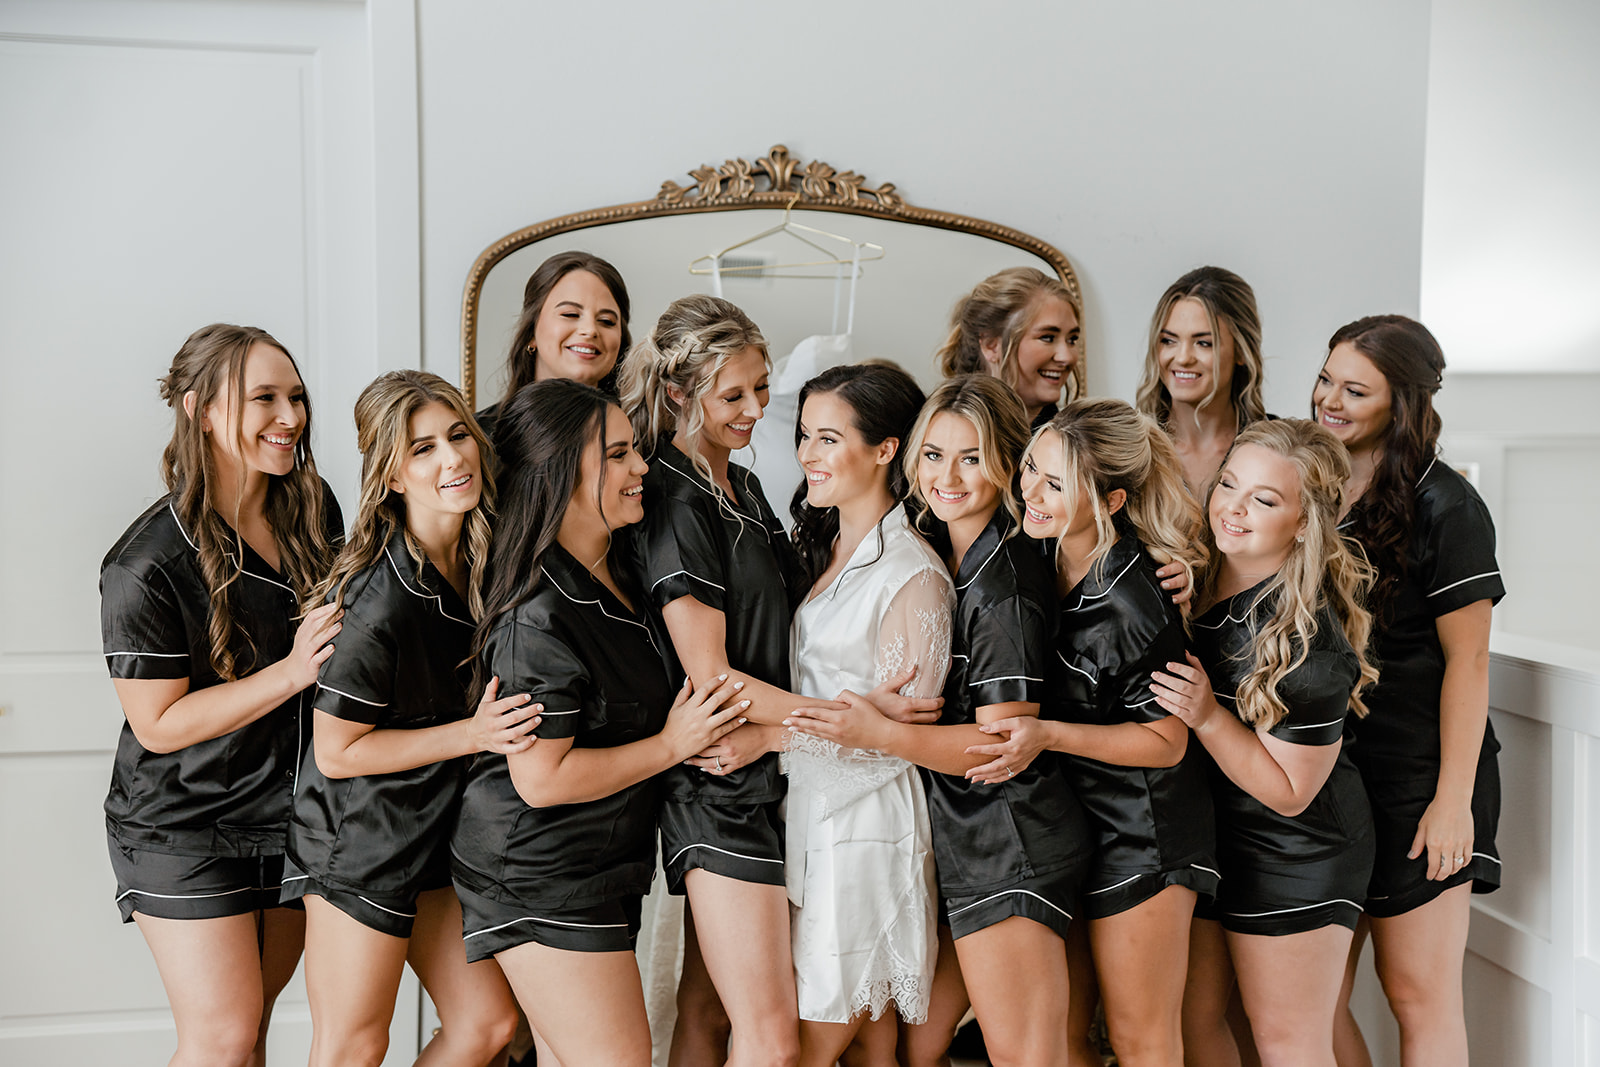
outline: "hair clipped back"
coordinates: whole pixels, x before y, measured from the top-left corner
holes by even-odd
[[[1023,450],[1029,441],[1028,413],[1015,391],[996,378],[981,373],[951,377],[938,387],[921,409],[900,456],[909,488],[909,496],[924,509],[918,517],[919,527],[932,513],[921,490],[918,470],[930,425],[939,414],[948,413],[961,416],[974,426],[979,440],[979,467],[986,481],[997,489],[1000,501],[1018,527],[1023,517],[1012,489]]]
[[[174,410],[174,431],[161,459],[161,474],[180,522],[193,541],[210,598],[208,631],[211,667],[229,682],[259,667],[253,637],[237,627],[233,618],[232,585],[243,573],[243,538],[236,532],[241,499],[223,500],[215,498],[215,458],[202,428],[202,415],[226,387],[231,400],[230,422],[238,428],[245,403],[245,369],[250,350],[257,344],[271,346],[295,364],[285,347],[262,329],[215,323],[193,332],[173,358],[168,373],[159,380],[161,398]],[[293,470],[285,476],[269,476],[264,510],[279,548],[281,572],[303,608],[309,606],[313,589],[331,564],[334,552],[325,528],[323,487],[312,453],[312,407],[308,391],[304,394],[305,424],[296,444]],[[249,662],[238,662],[230,644],[235,635],[244,639]],[[194,392],[193,416],[186,410],[185,396]],[[234,440],[235,454],[242,452],[243,440]]]
[[[975,373],[991,373],[991,366],[981,353],[982,342],[997,339],[1001,354],[1000,364],[992,372],[1008,385],[1016,386],[1018,350],[1032,320],[1036,306],[1042,297],[1053,296],[1068,304],[1081,325],[1084,317],[1081,302],[1060,279],[1030,266],[1004,269],[981,282],[954,307],[948,338],[934,355],[944,377]],[[1068,402],[1082,395],[1086,388],[1086,370],[1082,352],[1073,364],[1065,386]]]
[[[807,399],[814,395],[835,394],[851,408],[854,428],[871,447],[893,438],[903,448],[912,430],[925,398],[914,378],[898,366],[886,362],[878,361],[832,367],[806,382],[799,395],[798,408],[803,418]],[[839,531],[839,515],[836,507],[818,508],[806,502],[807,485],[803,481],[792,498],[790,511],[795,523],[792,533],[808,582],[813,584],[830,564],[833,543]],[[891,462],[886,466],[887,488],[895,501],[904,501],[910,489],[903,463]],[[794,432],[797,452],[801,441],[801,428],[798,421]]]
[[[1191,579],[1199,558],[1194,541],[1201,513],[1185,486],[1181,464],[1171,439],[1155,420],[1134,410],[1130,404],[1116,399],[1077,400],[1064,408],[1036,433],[1034,441],[1051,432],[1062,440],[1064,469],[1058,472],[1067,515],[1076,514],[1078,493],[1088,490],[1098,538],[1087,562],[1097,568],[1117,539],[1116,522],[1119,517],[1129,523],[1149,554],[1159,563],[1181,562]],[[1107,498],[1118,489],[1127,495],[1121,511],[1114,517]]]
[[[411,417],[434,402],[445,406],[465,427],[479,448],[481,490],[479,503],[466,515],[462,533],[470,572],[467,605],[475,619],[483,614],[482,579],[487,562],[494,494],[492,447],[455,386],[435,374],[410,369],[389,372],[372,381],[359,396],[354,411],[358,445],[363,457],[360,497],[356,516],[347,533],[345,545],[329,574],[318,584],[312,602],[332,601],[341,605],[349,580],[379,560],[396,531],[406,530],[406,496],[389,488],[409,453]],[[405,541],[410,555],[420,568],[425,555],[423,548],[407,530]]]
[[[550,256],[538,266],[526,283],[522,307],[507,355],[507,385],[502,401],[508,403],[525,386],[536,379],[535,333],[540,316],[551,291],[566,276],[575,271],[584,271],[594,275],[606,286],[616,303],[620,318],[620,340],[617,365],[600,381],[599,386],[606,393],[615,395],[619,376],[631,344],[629,327],[630,299],[621,273],[606,260],[587,252],[567,251]]]
[[[651,455],[660,436],[681,432],[692,447],[687,451],[692,464],[720,496],[709,465],[699,452],[704,423],[703,400],[714,388],[718,375],[732,358],[749,347],[757,349],[770,370],[766,340],[743,310],[725,299],[699,294],[680,298],[667,307],[650,333],[633,347],[621,380],[622,407],[631,420],[641,453]],[[682,402],[672,399],[673,389],[681,393]]]
[[[1232,339],[1236,364],[1232,377],[1229,400],[1239,429],[1266,416],[1261,393],[1263,377],[1262,328],[1254,292],[1241,276],[1218,266],[1202,266],[1183,275],[1164,292],[1151,319],[1142,377],[1136,393],[1136,407],[1165,425],[1170,421],[1172,400],[1160,377],[1160,338],[1174,306],[1183,299],[1194,299],[1204,307],[1212,335],[1217,343],[1213,350],[1220,357],[1220,340],[1225,330]],[[1201,406],[1208,406],[1215,398],[1214,392],[1206,397]],[[1213,389],[1218,378],[1213,374]]]
[[[1330,606],[1360,664],[1360,677],[1351,696],[1351,709],[1359,718],[1368,714],[1359,692],[1377,680],[1378,671],[1366,656],[1373,620],[1363,603],[1373,577],[1372,569],[1337,528],[1345,483],[1351,471],[1345,447],[1326,429],[1308,420],[1286,419],[1255,422],[1239,433],[1228,458],[1246,446],[1260,446],[1292,462],[1300,478],[1299,502],[1304,520],[1303,540],[1293,543],[1284,566],[1261,589],[1255,604],[1277,593],[1276,610],[1252,641],[1254,664],[1237,691],[1237,707],[1242,720],[1255,727],[1270,729],[1288,712],[1276,690],[1280,682],[1305,660],[1317,628],[1316,614],[1324,603]],[[1209,520],[1202,528],[1201,543],[1210,555],[1195,577],[1195,600],[1212,600],[1222,561]],[[1220,470],[1205,496],[1208,502],[1222,475]]]
[[[1376,617],[1386,619],[1396,589],[1406,573],[1415,518],[1415,487],[1436,455],[1443,422],[1433,406],[1433,396],[1441,386],[1446,359],[1438,342],[1423,324],[1399,314],[1364,317],[1339,329],[1329,341],[1329,350],[1347,342],[1373,363],[1391,388],[1390,426],[1379,443],[1372,480],[1352,514],[1350,534],[1362,544],[1379,575],[1370,600]]]

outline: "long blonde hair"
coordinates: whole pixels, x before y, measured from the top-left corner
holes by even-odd
[[[494,495],[492,447],[455,386],[434,374],[417,370],[397,370],[379,376],[362,391],[355,405],[354,415],[363,462],[359,504],[344,546],[328,575],[318,584],[313,597],[313,604],[331,599],[342,606],[347,585],[355,575],[378,562],[396,531],[404,531],[407,551],[420,569],[426,553],[406,527],[404,495],[389,488],[403,463],[409,447],[411,416],[431,403],[443,404],[464,424],[479,448],[481,491],[478,503],[464,518],[463,532],[469,568],[467,605],[474,619],[481,617],[483,572],[487,562]]]
[[[1000,505],[1004,506],[1018,528],[1023,517],[1012,489],[1023,449],[1028,444],[1028,420],[1025,408],[1013,389],[986,373],[955,376],[942,383],[923,405],[900,457],[909,483],[909,497],[924,509],[917,519],[919,527],[931,512],[920,488],[918,469],[929,426],[937,414],[952,413],[967,419],[977,431],[979,468],[985,480],[998,490]]]
[[[699,454],[704,422],[702,400],[713,391],[717,377],[732,358],[747,348],[757,348],[770,370],[766,340],[752,320],[739,307],[719,297],[697,294],[678,299],[667,307],[650,333],[635,344],[626,361],[621,378],[621,404],[633,426],[640,451],[651,456],[661,435],[682,432],[689,446],[688,458],[720,499],[724,499],[707,461]],[[681,391],[682,402],[672,400],[671,389]]]
[[[1082,328],[1083,316],[1081,301],[1073,291],[1058,278],[1030,266],[1005,269],[985,279],[957,303],[952,313],[949,336],[934,355],[944,377],[975,373],[989,373],[990,364],[982,355],[981,345],[984,340],[998,340],[1002,358],[993,373],[1008,385],[1016,387],[1018,351],[1033,317],[1032,312],[1041,298],[1052,295],[1069,305]],[[1071,401],[1086,392],[1086,368],[1080,341],[1079,357],[1073,364],[1066,382],[1066,400]]]
[[[1200,511],[1185,487],[1181,465],[1172,441],[1157,422],[1120,399],[1096,399],[1071,402],[1034,435],[1035,442],[1046,432],[1056,432],[1063,444],[1063,468],[1059,474],[1067,515],[1077,514],[1079,492],[1088,491],[1098,538],[1087,560],[1091,568],[1098,568],[1117,539],[1114,517],[1107,499],[1118,488],[1127,495],[1121,512],[1149,554],[1159,563],[1179,562],[1191,580],[1201,558],[1195,546],[1195,532],[1200,523]]]
[[[1195,299],[1205,310],[1217,360],[1221,358],[1221,341],[1224,329],[1232,340],[1237,365],[1232,374],[1229,401],[1239,429],[1266,416],[1262,396],[1263,362],[1261,346],[1262,328],[1254,292],[1241,276],[1223,268],[1205,265],[1183,275],[1164,292],[1151,319],[1142,376],[1136,392],[1136,407],[1165,425],[1170,420],[1172,399],[1161,379],[1159,356],[1160,336],[1175,305],[1183,299]],[[1213,374],[1212,392],[1200,404],[1201,408],[1213,403],[1218,377]]]
[[[261,666],[253,637],[238,627],[233,616],[233,585],[243,573],[244,545],[237,526],[245,479],[239,479],[240,497],[230,501],[217,500],[214,491],[217,475],[214,456],[202,428],[203,414],[227,383],[231,399],[235,454],[243,454],[242,413],[247,400],[245,370],[249,351],[255,344],[266,344],[284,354],[300,375],[292,357],[276,339],[259,328],[214,323],[192,333],[174,357],[166,375],[159,379],[161,398],[174,410],[174,430],[161,458],[160,471],[177,518],[194,544],[209,597],[208,630],[211,668],[228,682]],[[306,420],[295,446],[293,470],[285,476],[269,475],[263,509],[279,550],[281,572],[302,607],[307,606],[314,587],[335,555],[325,527],[323,486],[311,451],[312,409],[309,392],[302,392]],[[230,646],[236,636],[243,639],[251,663],[241,664]],[[192,415],[185,405],[185,395],[195,393]],[[232,526],[223,516],[234,516]]]
[[[1288,713],[1276,687],[1305,660],[1317,629],[1317,614],[1324,604],[1331,608],[1360,664],[1360,675],[1349,702],[1358,718],[1368,714],[1359,692],[1378,679],[1378,671],[1366,656],[1373,620],[1363,601],[1375,578],[1373,570],[1337,529],[1344,485],[1351,472],[1345,447],[1326,429],[1308,420],[1286,419],[1255,422],[1240,432],[1229,455],[1246,445],[1260,446],[1288,460],[1298,472],[1304,529],[1279,572],[1262,586],[1251,607],[1277,594],[1274,614],[1255,634],[1251,646],[1254,663],[1237,690],[1237,710],[1244,722],[1261,729],[1271,729]],[[1198,603],[1212,600],[1222,565],[1210,522],[1202,526],[1201,542],[1210,555],[1196,573],[1194,598]],[[1205,495],[1208,502],[1220,476],[1220,470]]]

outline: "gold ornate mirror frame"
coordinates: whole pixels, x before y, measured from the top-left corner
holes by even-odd
[[[815,160],[803,164],[781,143],[753,163],[741,158],[728,160],[718,168],[708,164],[687,172],[696,182],[690,186],[667,179],[652,199],[571,214],[523,228],[493,243],[478,256],[469,273],[462,302],[461,383],[468,405],[476,408],[476,357],[481,291],[488,272],[505,257],[527,245],[564,232],[640,218],[708,212],[788,207],[872,216],[964,232],[1016,246],[1048,262],[1081,305],[1081,292],[1072,266],[1061,250],[1028,234],[985,220],[908,205],[891,182],[869,187],[861,175]]]

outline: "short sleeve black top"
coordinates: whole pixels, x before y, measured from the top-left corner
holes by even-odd
[[[538,587],[529,599],[494,622],[482,655],[505,693],[527,693],[545,708],[536,735],[541,738],[571,738],[578,748],[613,748],[652,736],[661,730],[676,694],[647,625],[558,544],[544,558]],[[471,762],[452,845],[456,881],[493,900],[555,908],[585,907],[645,892],[654,873],[659,786],[652,778],[595,801],[535,808],[527,805],[516,791],[505,754],[480,753]]]
[[[298,763],[310,735],[305,731],[309,689],[235,731],[167,753],[152,753],[141,745],[125,721],[119,739],[105,809],[109,836],[125,846],[178,855],[236,857],[282,853]],[[112,679],[188,679],[190,692],[224,683],[210,663],[210,598],[194,540],[181,524],[170,496],[160,499],[131,525],[104,558],[100,578],[103,649]],[[243,575],[233,585],[232,612],[236,629],[232,649],[240,678],[285,658],[293,647],[299,605],[292,589],[247,543],[243,546]],[[343,526],[337,502],[324,482],[325,532],[331,541],[339,540]]]
[[[1371,833],[1371,817],[1364,786],[1347,750],[1342,748],[1334,767],[1319,793],[1302,813],[1292,817],[1279,814],[1257,800],[1212,765],[1212,784],[1220,852],[1245,853],[1266,862],[1286,863],[1335,855]],[[1270,731],[1273,737],[1292,744],[1319,746],[1341,741],[1352,692],[1359,677],[1359,662],[1331,609],[1325,605],[1317,612],[1317,630],[1305,659],[1280,682],[1277,690],[1288,712]],[[1254,636],[1272,616],[1276,593],[1254,603],[1261,592],[1260,584],[1216,604],[1192,625],[1195,651],[1206,670],[1218,702],[1236,715],[1236,689],[1252,667]]]
[[[1182,615],[1160,583],[1155,564],[1132,529],[1119,524],[1119,539],[1062,601],[1059,634],[1049,676],[1059,719],[1096,726],[1154,722],[1168,717],[1150,692],[1151,674],[1185,658],[1186,644]],[[1152,768],[1119,766],[1077,756],[1065,760],[1079,796],[1101,830],[1101,866],[1108,871],[1167,870],[1197,862],[1214,853],[1215,836],[1204,750],[1192,740],[1182,760],[1173,767]]]
[[[336,718],[384,729],[421,729],[460,720],[471,713],[467,694],[473,626],[470,613],[455,590],[426,557],[419,568],[408,549],[403,531],[396,532],[376,562],[352,577],[344,592],[342,625],[333,654],[321,667],[311,706]],[[329,779],[318,769],[313,748],[304,757],[288,837],[288,854],[303,871],[326,886],[400,894],[416,890],[448,836],[455,814],[466,760],[462,757],[391,773]]]
[[[951,664],[944,688],[940,725],[976,724],[978,707],[1010,702],[1044,703],[1046,699],[1046,661],[1056,630],[1053,568],[1040,543],[1017,535],[1009,514],[1001,507],[964,555],[954,581],[957,600],[952,622]],[[928,805],[941,893],[951,897],[979,893],[1066,866],[1091,848],[1080,807],[1053,753],[1045,752],[1019,774],[997,785],[980,785],[958,775],[928,773]]]
[[[1361,748],[1375,754],[1396,753],[1437,762],[1440,757],[1439,709],[1445,662],[1436,626],[1437,618],[1483,599],[1496,603],[1506,594],[1495,555],[1495,529],[1487,507],[1469,482],[1447,464],[1435,458],[1417,485],[1413,533],[1405,572],[1395,590],[1388,614],[1375,633],[1375,654],[1381,674],[1378,683],[1364,697],[1371,714],[1354,726]]]
[[[658,442],[644,481],[645,517],[634,529],[633,544],[637,571],[648,592],[652,621],[672,679],[680,684],[684,674],[661,615],[664,606],[686,595],[725,614],[726,651],[730,667],[784,690],[789,687],[790,584],[798,568],[787,534],[772,511],[755,474],[731,462],[727,472],[739,498],[720,497],[667,436]],[[678,766],[663,775],[669,800],[723,803],[766,803],[779,799],[784,792],[776,754],[768,754],[746,767],[723,776],[709,775],[693,767]]]

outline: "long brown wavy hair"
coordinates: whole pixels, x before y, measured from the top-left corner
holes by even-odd
[[[1194,299],[1204,307],[1219,359],[1224,330],[1232,339],[1237,364],[1232,374],[1229,401],[1239,429],[1266,416],[1261,387],[1263,380],[1262,327],[1254,292],[1244,279],[1232,271],[1213,266],[1202,266],[1183,275],[1164,292],[1151,319],[1142,376],[1136,392],[1136,407],[1165,425],[1171,419],[1171,396],[1161,379],[1159,359],[1160,334],[1164,330],[1173,307],[1182,299]],[[1213,400],[1217,376],[1213,374],[1213,394],[1207,396],[1200,406],[1208,406]]]
[[[195,546],[210,600],[208,631],[211,667],[228,682],[261,666],[252,636],[236,625],[233,615],[233,586],[243,573],[244,545],[236,523],[242,499],[216,500],[217,460],[201,427],[204,412],[226,388],[230,401],[236,453],[243,454],[242,413],[246,402],[245,373],[249,351],[259,343],[278,349],[298,369],[285,347],[262,329],[215,323],[193,332],[173,358],[168,373],[159,380],[161,398],[175,411],[174,431],[162,455],[160,469],[177,517]],[[295,447],[294,468],[285,476],[269,476],[264,509],[280,554],[281,572],[303,608],[308,607],[314,587],[332,562],[334,550],[325,530],[323,486],[311,451],[312,404],[301,383],[306,421]],[[242,660],[232,649],[237,637],[248,653]],[[184,397],[195,394],[192,416]]]
[[[363,457],[360,497],[356,515],[347,532],[346,542],[329,574],[319,583],[312,597],[314,604],[329,600],[342,605],[346,588],[354,576],[377,562],[397,530],[406,530],[404,543],[419,569],[425,557],[424,550],[406,528],[405,496],[390,489],[409,448],[411,417],[430,403],[443,404],[463,423],[479,448],[480,500],[465,517],[462,531],[469,567],[467,606],[476,620],[483,612],[482,584],[489,548],[494,492],[492,447],[455,386],[434,374],[417,370],[398,370],[383,374],[364,389],[353,410],[360,449]]]
[[[1283,419],[1257,421],[1239,432],[1229,456],[1243,446],[1256,444],[1292,462],[1300,477],[1299,501],[1305,524],[1302,539],[1293,544],[1283,568],[1262,586],[1250,608],[1277,594],[1274,613],[1251,641],[1253,664],[1237,691],[1237,709],[1242,721],[1260,729],[1271,729],[1288,713],[1276,687],[1306,659],[1317,628],[1317,613],[1324,604],[1330,606],[1359,662],[1360,676],[1350,698],[1350,709],[1360,718],[1368,713],[1359,693],[1377,680],[1378,671],[1367,656],[1373,618],[1363,603],[1374,571],[1337,529],[1344,484],[1351,472],[1347,450],[1329,431],[1309,420]],[[1195,573],[1195,602],[1212,601],[1223,562],[1210,521],[1202,524],[1200,541],[1208,556]],[[1208,503],[1221,475],[1219,470],[1204,497]]]
[[[536,356],[533,345],[538,321],[550,293],[560,280],[574,271],[585,271],[594,275],[605,285],[616,303],[620,318],[620,338],[617,363],[598,384],[602,391],[615,396],[622,368],[631,344],[629,326],[630,298],[621,274],[611,263],[591,253],[580,251],[567,251],[550,256],[535,269],[525,285],[523,304],[507,354],[507,383],[501,402],[507,405],[522,387],[536,379]]]
[[[1389,612],[1395,591],[1407,571],[1415,518],[1416,486],[1437,454],[1442,422],[1433,405],[1433,397],[1441,385],[1446,361],[1440,345],[1425,325],[1402,315],[1367,316],[1338,329],[1329,341],[1329,351],[1346,342],[1371,361],[1384,376],[1391,390],[1390,425],[1376,449],[1376,460],[1371,481],[1351,516],[1351,523],[1346,532],[1360,542],[1377,571],[1378,578],[1369,601],[1381,624]]]

